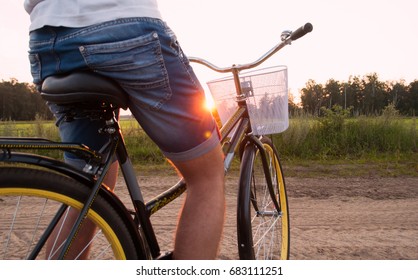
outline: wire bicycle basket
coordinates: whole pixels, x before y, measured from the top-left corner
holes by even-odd
[[[289,127],[288,112],[288,91],[287,66],[276,66],[248,72],[240,74],[240,81],[242,92],[242,96],[237,96],[234,80],[232,76],[207,82],[222,123],[226,122],[236,109],[236,101],[238,97],[246,99],[251,126],[254,134],[258,135],[275,134],[285,131]]]

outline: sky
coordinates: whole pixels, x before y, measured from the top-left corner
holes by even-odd
[[[296,96],[310,78],[323,85],[331,78],[343,82],[349,80],[350,76],[362,76],[372,73],[377,73],[381,81],[396,81],[405,80],[406,84],[418,79],[418,15],[418,2],[414,0],[316,0],[260,0],[256,1],[242,0],[157,0],[164,19],[175,32],[184,51],[189,56],[201,57],[221,67],[251,62],[257,59],[280,41],[280,35],[283,30],[294,30],[308,21],[314,26],[313,32],[294,42],[276,54],[260,67],[279,65],[287,65],[290,91]],[[2,7],[0,11],[0,80],[16,78],[21,82],[30,82],[31,78],[27,56],[27,48],[29,17],[23,9],[23,0],[2,0]],[[198,65],[193,67],[204,86],[207,81],[225,76],[206,69],[202,66]]]

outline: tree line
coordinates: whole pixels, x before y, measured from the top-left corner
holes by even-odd
[[[376,72],[362,77],[357,76],[351,77],[347,82],[343,82],[332,79],[328,80],[325,85],[317,83],[313,80],[309,80],[301,91],[301,103],[296,105],[292,99],[289,100],[289,110],[291,114],[301,110],[311,115],[320,116],[323,108],[330,109],[337,105],[344,109],[350,109],[353,115],[380,115],[384,109],[389,105],[394,106],[399,113],[406,116],[415,116],[418,112],[418,79],[406,85],[405,81],[389,82],[381,82]],[[16,79],[12,79],[8,81],[1,80],[0,85],[0,120],[4,120],[24,121],[33,120],[38,117],[44,119],[52,119],[53,117],[44,101],[38,93],[35,86],[30,83],[21,83]]]
[[[27,83],[22,83],[17,80],[12,78],[10,81],[6,81],[2,80],[0,84],[0,120],[4,121],[8,120],[19,121],[35,120],[36,118],[49,119],[54,118],[48,108],[33,84]]]
[[[385,107],[392,105],[398,110],[400,114],[407,116],[415,116],[418,112],[418,80],[413,81],[408,85],[403,80],[396,82],[382,82],[376,73],[371,73],[360,78],[359,76],[352,77],[346,82],[341,82],[333,79],[328,80],[325,85],[317,83],[313,80],[309,80],[301,91],[301,103],[299,107],[295,103],[290,102],[290,109],[291,113],[301,109],[306,113],[318,116],[321,115],[321,108],[331,109],[336,105],[344,109],[350,109],[353,115],[380,115]]]

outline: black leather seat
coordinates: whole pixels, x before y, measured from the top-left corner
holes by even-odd
[[[116,107],[127,109],[128,105],[128,97],[122,88],[116,83],[110,79],[92,72],[82,71],[84,72],[75,72],[68,74],[58,75],[47,77],[44,81],[41,87],[41,95],[44,100],[62,105],[80,103],[88,103],[100,105],[104,103],[109,103]]]

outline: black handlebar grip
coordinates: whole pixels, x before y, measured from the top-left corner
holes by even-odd
[[[313,25],[310,23],[306,23],[306,24],[300,27],[296,30],[290,35],[290,39],[294,41],[300,38],[313,30]]]

